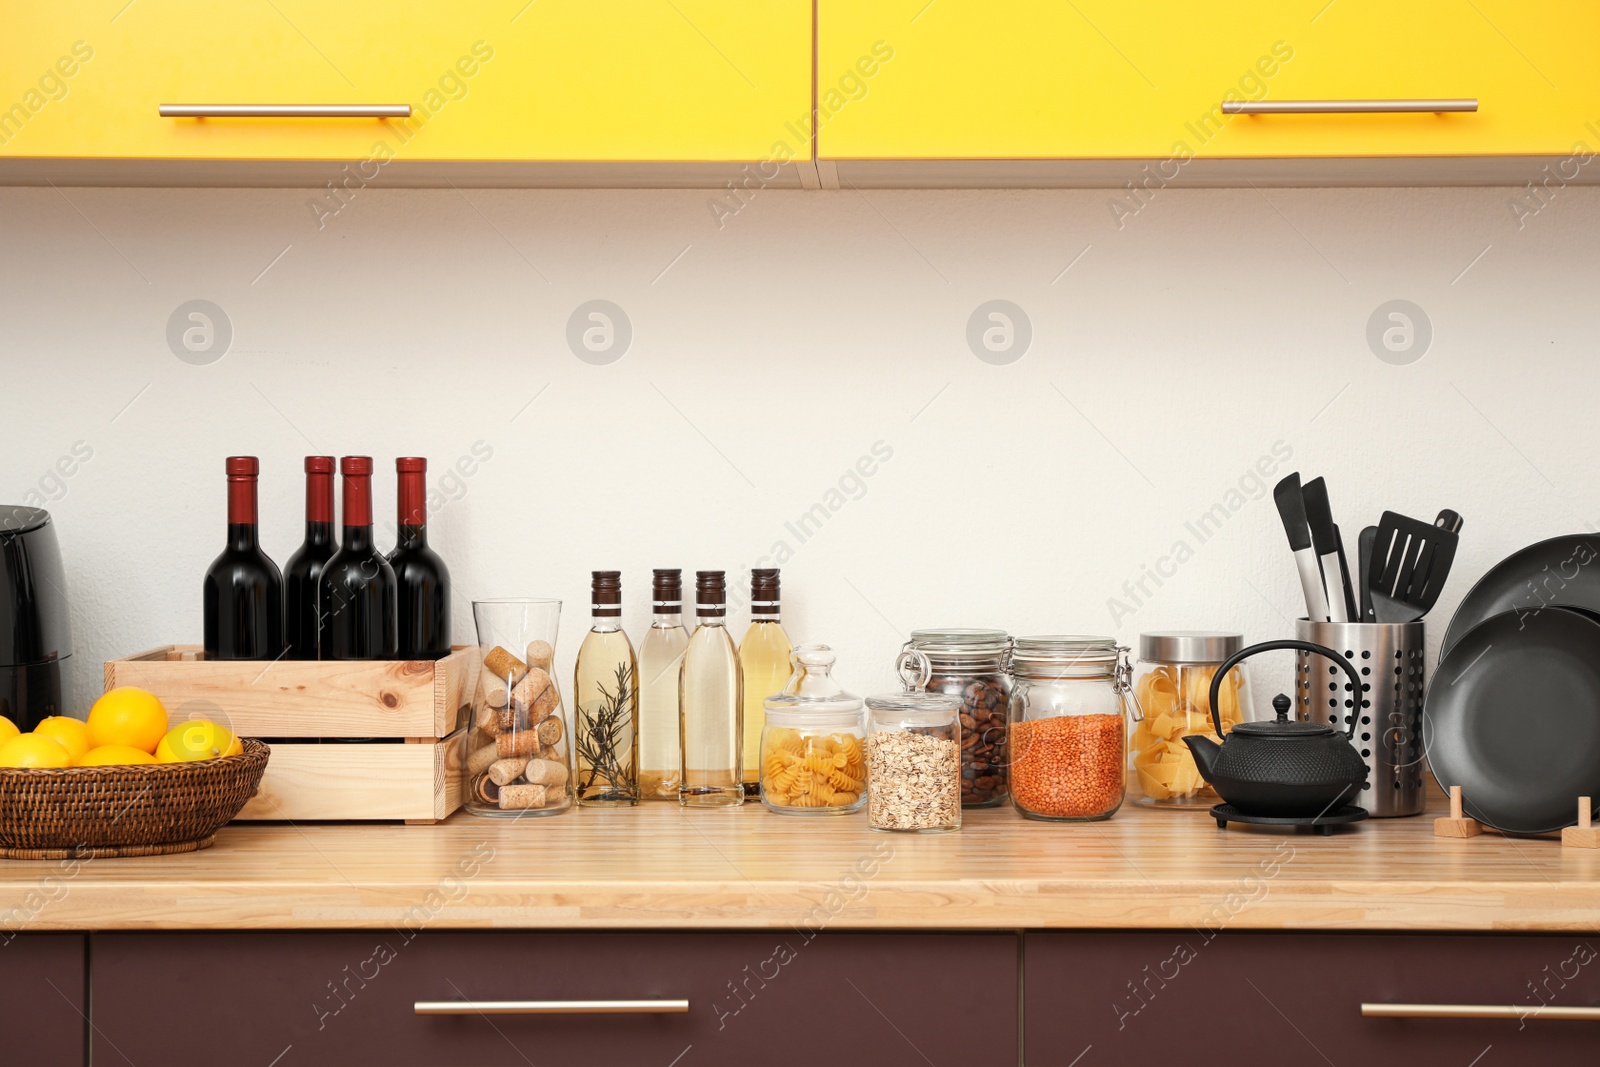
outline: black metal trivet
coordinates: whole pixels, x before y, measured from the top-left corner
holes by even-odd
[[[1352,805],[1346,805],[1325,814],[1311,817],[1290,817],[1253,815],[1244,813],[1228,804],[1219,804],[1210,809],[1210,814],[1216,821],[1219,829],[1225,829],[1229,822],[1257,825],[1298,827],[1307,827],[1324,836],[1331,835],[1335,826],[1366,820],[1370,814],[1366,809]]]

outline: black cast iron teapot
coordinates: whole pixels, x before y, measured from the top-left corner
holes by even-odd
[[[1356,800],[1369,769],[1351,741],[1358,720],[1363,684],[1352,664],[1335,650],[1314,643],[1296,640],[1280,640],[1251,645],[1230,657],[1216,670],[1210,689],[1210,710],[1220,744],[1197,734],[1184,737],[1201,774],[1225,802],[1247,815],[1292,818],[1306,818],[1327,815]],[[1239,722],[1224,739],[1217,707],[1221,683],[1235,665],[1256,653],[1282,649],[1298,649],[1321,655],[1343,668],[1351,681],[1352,712],[1347,732],[1342,735],[1328,724],[1289,720],[1290,698],[1280,693],[1273,699],[1276,721]]]

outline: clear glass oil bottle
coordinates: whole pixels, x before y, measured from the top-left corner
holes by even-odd
[[[682,623],[682,572],[678,569],[657,569],[653,571],[652,623],[639,648],[639,712],[638,716],[640,797],[644,800],[679,800],[682,766],[681,725],[679,707],[679,675],[690,636]]]
[[[780,621],[780,590],[779,569],[760,568],[751,570],[751,622],[739,646],[738,653],[744,684],[743,704],[742,781],[746,799],[755,799],[759,796],[761,739],[765,721],[764,701],[783,692],[791,677],[791,642]]]
[[[744,797],[741,780],[743,683],[738,656],[725,624],[726,606],[725,572],[699,571],[696,584],[697,626],[685,651],[679,685],[679,701],[682,730],[682,780],[679,790],[680,804],[687,807],[712,807],[742,804]]]
[[[637,657],[621,625],[620,571],[596,571],[592,573],[592,627],[580,647],[576,661],[574,695],[574,748],[577,770],[576,795],[579,806],[633,805],[639,801],[637,726],[639,686]]]

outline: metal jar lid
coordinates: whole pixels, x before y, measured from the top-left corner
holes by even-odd
[[[1180,664],[1218,664],[1240,651],[1244,646],[1243,634],[1218,631],[1165,631],[1140,634],[1140,657],[1141,661]]]

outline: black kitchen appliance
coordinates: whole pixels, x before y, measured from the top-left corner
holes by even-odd
[[[39,508],[0,505],[0,714],[12,720],[21,731],[30,731],[41,719],[63,713],[62,668],[72,651],[64,569],[51,515]]]

